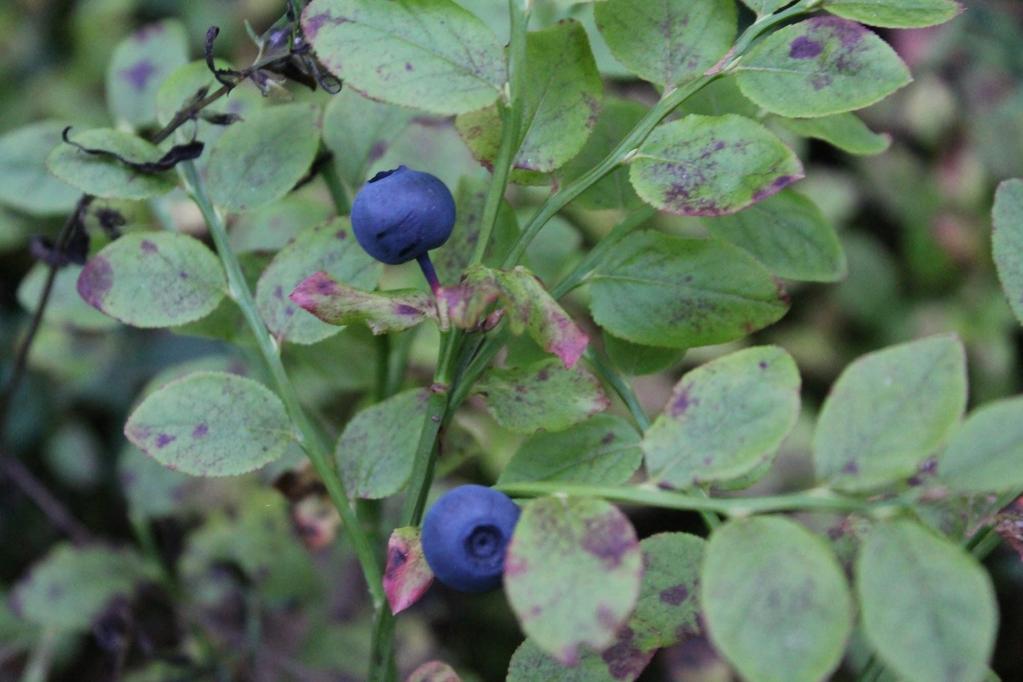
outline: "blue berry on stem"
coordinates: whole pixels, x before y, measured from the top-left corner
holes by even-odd
[[[449,491],[432,506],[424,518],[421,539],[423,551],[428,564],[438,580],[449,587],[464,592],[485,592],[499,587],[502,579],[506,549],[520,514],[520,509],[509,497],[488,487],[476,485],[463,485]]]
[[[414,260],[418,261],[428,282],[435,293],[441,287],[427,252],[443,245],[451,235],[456,215],[455,203],[451,193],[442,181],[431,174],[414,170],[402,165],[395,169],[378,173],[359,190],[352,205],[351,220],[354,233],[359,244],[374,258],[384,263],[395,265]]]

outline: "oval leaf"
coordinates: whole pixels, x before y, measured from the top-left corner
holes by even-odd
[[[488,410],[501,426],[515,432],[528,434],[542,428],[551,431],[562,430],[608,408],[610,404],[598,380],[590,373],[579,368],[567,369],[556,359],[549,359],[520,368],[492,369],[475,385],[475,391],[485,397]]]
[[[310,275],[320,272],[360,289],[367,290],[375,288],[380,271],[379,265],[358,244],[351,232],[347,218],[339,218],[331,222],[308,229],[278,253],[259,279],[256,289],[257,306],[270,331],[278,340],[301,344],[316,343],[338,332],[340,328],[325,323],[299,306],[290,296],[297,286]]]
[[[939,474],[946,485],[959,492],[978,493],[1007,491],[1023,486],[1023,396],[986,404],[970,414],[966,421],[953,435],[946,450],[939,460]]]
[[[630,180],[642,199],[657,208],[681,215],[713,216],[733,213],[770,196],[803,177],[803,169],[798,157],[775,136],[760,124],[741,116],[730,114],[722,116],[689,115],[680,120],[659,125],[646,139],[631,163]]]
[[[560,432],[539,432],[523,443],[504,469],[499,479],[500,484],[530,481],[568,481],[601,485],[615,485],[625,483],[641,464],[642,452],[639,448],[640,435],[626,420],[617,416],[600,414]]]
[[[799,136],[822,140],[850,154],[868,156],[881,154],[891,146],[891,135],[874,133],[854,114],[848,112],[817,118],[777,118],[778,122],[785,128]]]
[[[1010,304],[1018,319],[1023,323],[1023,179],[1013,179],[1002,182],[997,189],[993,211],[993,229],[992,242],[993,254],[999,278]]]
[[[416,113],[409,109],[374,101],[362,96],[352,88],[344,88],[340,94],[331,98],[325,109],[323,128],[323,139],[325,144],[334,154],[334,162],[343,180],[353,189],[360,187],[366,181],[370,166],[384,155],[390,145],[403,132]]]
[[[518,95],[522,102],[522,126],[518,151],[514,161],[513,169],[547,173],[561,166],[579,152],[597,121],[603,87],[584,28],[573,20],[566,20],[546,29],[528,33],[523,92]],[[458,116],[456,127],[476,158],[491,167],[500,147],[502,123],[497,108],[491,107],[484,110]]]
[[[130,441],[149,455],[169,468],[198,476],[224,476],[241,474],[257,469],[282,455],[293,440],[291,423],[283,405],[274,393],[256,381],[235,375],[219,372],[196,372],[166,385],[146,398],[131,414],[123,432]]]
[[[742,250],[714,240],[691,240],[648,231],[631,234],[618,245],[611,256],[591,277],[591,307],[596,323],[614,335],[635,343],[680,348],[688,348],[725,342],[743,337],[780,319],[788,309],[787,297],[768,271]]]
[[[768,346],[748,349],[722,357],[687,373],[677,384],[666,408],[644,435],[642,445],[649,474],[652,479],[675,488],[687,488],[699,484],[737,479],[753,471],[775,452],[794,425],[799,413],[800,377],[794,361],[785,351],[777,347]]]
[[[142,26],[118,44],[111,57],[106,74],[106,96],[108,105],[114,118],[135,127],[155,122],[157,110],[156,94],[163,81],[176,69],[188,62],[188,39],[185,27],[181,22],[174,20],[166,20]]]
[[[702,572],[701,597],[707,624],[712,641],[744,678],[752,682],[817,682],[828,677],[841,660],[853,621],[852,603],[843,571],[823,540],[791,521],[778,517],[758,517],[730,522],[714,532],[708,543]]]
[[[402,488],[410,476],[422,426],[425,419],[428,391],[424,389],[411,389],[362,410],[347,424],[337,443],[335,455],[342,478],[350,495],[357,498],[376,499],[391,496]]]
[[[663,86],[674,86],[709,69],[729,50],[735,38],[737,27],[737,14],[734,0],[704,0],[698,3],[687,0],[664,0],[656,2],[636,2],[632,0],[608,0],[594,4],[594,12],[597,25],[614,57],[642,79]]]
[[[302,13],[302,29],[321,62],[349,86],[374,99],[418,108],[440,114],[456,114],[482,108],[494,102],[505,82],[506,76],[503,51],[494,33],[479,19],[450,0],[400,0],[389,2],[374,0],[313,0]]]
[[[734,215],[708,219],[704,223],[714,236],[725,240],[747,251],[777,276],[799,281],[835,282],[845,277],[847,270],[846,258],[836,232],[815,203],[792,190],[786,190]]]
[[[965,352],[958,338],[945,334],[898,345],[861,357],[846,368],[837,380],[823,406],[814,435],[813,448],[818,475],[835,487],[852,491],[869,490],[910,476],[941,443],[964,412],[967,394]]]
[[[743,94],[768,111],[788,117],[816,117],[856,110],[873,104],[912,81],[908,69],[891,47],[870,31],[857,23],[834,17],[823,16],[809,19],[776,31],[753,48],[740,62],[737,81]]]
[[[634,530],[628,519],[616,508],[601,500],[585,498],[564,498],[546,497],[531,502],[525,506],[508,549],[505,564],[505,589],[512,607],[526,633],[546,651],[566,665],[578,663],[582,645],[599,651],[611,644],[618,630],[626,621],[638,599],[643,571],[641,552]]]
[[[331,208],[324,202],[316,199],[298,195],[290,195],[273,203],[250,212],[239,215],[230,229],[230,244],[233,251],[239,254],[250,252],[275,253],[284,247],[305,230],[329,221],[333,215]]]
[[[421,544],[419,528],[413,527],[404,527],[393,530],[388,541],[387,560],[383,580],[383,586],[392,614],[396,614],[415,604],[429,588],[433,581],[433,573],[425,559]]]
[[[231,125],[216,141],[210,150],[207,179],[209,193],[214,203],[230,211],[245,211],[267,205],[286,195],[306,173],[316,154],[319,143],[319,130],[316,108],[306,104],[287,104],[254,112],[243,121]]]
[[[494,275],[501,290],[501,299],[510,330],[517,335],[526,332],[545,350],[557,356],[567,368],[572,368],[586,350],[589,340],[586,335],[544,287],[537,277],[523,267],[519,266],[510,271],[494,271]]]
[[[894,3],[889,0],[825,0],[823,7],[833,14],[870,25],[889,28],[916,28],[937,25],[947,22],[963,11],[963,7],[953,0],[900,0]]]
[[[50,174],[46,165],[47,158],[54,148],[63,144],[60,133],[66,125],[55,121],[44,121],[15,129],[0,136],[0,203],[31,214],[46,215],[68,213],[73,210],[80,195],[78,190]]]
[[[56,176],[86,193],[103,198],[117,198],[139,200],[156,197],[171,191],[176,186],[175,175],[171,172],[162,172],[151,174],[141,173],[114,159],[86,152],[71,145],[60,142],[47,157],[47,168]],[[155,162],[164,155],[156,146],[130,133],[111,129],[94,129],[85,131],[71,130],[68,138],[87,148],[106,150],[136,163]]]
[[[81,298],[97,309],[129,325],[146,328],[178,325],[196,320],[212,312],[225,295],[227,285],[223,270],[216,256],[198,240],[180,233],[164,232],[143,232],[125,235],[111,243],[90,259],[78,277],[77,288]]]
[[[862,607],[863,625],[867,638],[885,662],[908,682],[979,682],[985,678],[988,659],[993,649],[997,626],[997,608],[990,578],[981,566],[963,550],[916,523],[904,520],[879,524],[870,534],[861,549],[856,566],[856,585]]]
[[[329,325],[346,325],[364,322],[375,335],[403,331],[413,327],[428,319],[436,319],[436,303],[430,295],[415,289],[407,289],[375,293],[365,291],[344,285],[323,272],[318,272],[302,281],[289,296],[292,302]]]

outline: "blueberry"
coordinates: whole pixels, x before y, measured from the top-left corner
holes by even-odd
[[[486,487],[477,485],[464,485],[453,489],[441,497],[428,511],[423,522],[421,541],[425,557],[437,579],[449,587],[464,592],[483,592],[500,587],[506,550],[520,513],[519,507],[506,495]]]
[[[455,204],[451,193],[441,180],[431,174],[412,170],[401,164],[397,169],[378,173],[359,190],[353,203],[351,215],[352,227],[359,244],[375,259],[388,264],[399,264],[425,257],[428,251],[444,244],[450,236],[455,220]]]

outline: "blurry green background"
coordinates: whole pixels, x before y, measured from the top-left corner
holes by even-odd
[[[145,547],[150,540],[164,563],[174,564],[188,597],[172,596],[166,582],[140,591],[99,627],[57,637],[53,680],[107,680],[120,656],[131,679],[357,680],[369,641],[360,579],[343,542],[309,555],[297,539],[287,518],[285,498],[265,484],[288,463],[247,478],[201,483],[171,474],[126,447],[121,431],[125,416],[145,384],[166,368],[223,367],[247,361],[246,353],[198,336],[130,330],[84,308],[71,287],[58,288],[7,429],[6,453],[18,457],[63,499],[92,533],[115,545]],[[807,178],[796,189],[814,198],[839,228],[849,259],[849,278],[839,285],[792,285],[793,311],[753,340],[780,344],[794,354],[804,378],[803,418],[760,492],[811,483],[808,446],[814,412],[839,371],[860,353],[933,332],[956,330],[968,348],[972,405],[1021,391],[1021,334],[995,278],[990,253],[990,205],[996,183],[1023,174],[1023,6],[1018,0],[968,0],[966,13],[939,29],[885,33],[913,71],[916,83],[863,114],[873,129],[893,135],[889,152],[860,160],[815,142],[787,139],[807,162]],[[280,16],[282,4],[273,0],[89,0],[78,2],[6,0],[0,5],[0,133],[50,118],[84,128],[112,124],[103,98],[107,62],[118,41],[146,21],[175,16],[186,25],[198,58],[207,26],[221,26],[216,53],[247,65],[256,51],[243,29],[247,19],[259,33]],[[412,614],[401,619],[401,659],[405,667],[435,656],[450,661],[466,679],[502,680],[508,658],[521,639],[501,593],[471,598],[436,588]],[[61,536],[11,483],[0,479],[0,680],[14,679],[42,635],[6,606],[8,592]],[[358,330],[351,331],[287,357],[307,400],[318,403],[337,430],[372,380],[373,340]],[[40,216],[0,203],[0,373],[6,377],[16,341],[26,328],[33,285],[23,283],[34,266],[26,248],[30,235],[56,235],[64,216]],[[403,162],[437,173],[452,185],[464,174],[486,177],[449,128],[414,124],[393,146],[381,165]],[[995,667],[1004,680],[1023,680],[1023,563],[1005,547],[987,560],[1000,592],[1002,625]],[[534,270],[555,273],[609,227],[612,217],[571,209],[547,228],[530,257]],[[491,482],[517,444],[478,412],[468,411],[460,420],[467,461],[456,472],[462,478]],[[660,654],[643,680],[728,680],[728,672],[703,640],[695,640]],[[723,351],[719,346],[691,353],[671,371],[636,381],[642,400],[651,413],[660,409],[679,373]],[[598,38],[593,44],[612,93],[649,101],[656,95],[611,63]],[[638,511],[632,516],[641,535],[662,530],[701,530],[696,518],[659,511]],[[409,386],[427,382],[436,339],[427,331],[413,346]],[[199,223],[180,196],[161,206],[180,227]],[[504,0],[475,0],[463,3],[494,23],[504,14]],[[153,225],[160,216],[143,206],[125,209],[131,225]],[[512,192],[516,207],[527,210],[545,191],[519,189]],[[699,221],[659,218],[665,230],[699,231]],[[329,208],[326,193],[315,183],[302,193]],[[555,11],[540,8],[538,23],[557,19]],[[295,91],[295,96],[325,101],[328,95]],[[127,643],[109,634],[130,632]]]

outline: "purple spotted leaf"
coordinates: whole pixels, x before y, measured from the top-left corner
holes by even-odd
[[[818,117],[855,110],[874,104],[912,81],[907,67],[888,44],[860,24],[836,17],[820,16],[777,30],[753,48],[740,62],[738,74],[738,84],[744,95],[768,111],[788,117]]]
[[[558,432],[607,409],[610,403],[597,378],[581,368],[567,369],[558,360],[550,358],[522,367],[490,370],[475,386],[475,391],[484,397],[488,409],[500,425],[514,432],[528,434],[540,429]]]
[[[616,635],[629,618],[639,598],[643,571],[642,553],[632,525],[620,511],[604,501],[590,498],[544,497],[525,505],[507,552],[504,577],[507,596],[524,631],[543,650],[565,665],[576,665],[586,649],[602,651],[614,643]]]
[[[312,0],[301,14],[304,36],[311,42],[320,61],[348,86],[371,98],[441,114],[456,114],[486,107],[496,100],[506,79],[505,62],[501,44],[491,29],[474,15],[451,0],[398,0],[391,2],[372,0]]]
[[[637,192],[644,201],[662,210],[681,215],[715,216],[731,214],[775,194],[803,177],[802,165],[794,153],[761,124],[739,115],[707,116],[693,115],[657,126],[637,152],[631,164],[630,179]]]
[[[405,682],[461,682],[461,678],[457,674],[448,664],[440,661],[429,661],[419,666],[407,677]]]
[[[306,345],[317,343],[339,332],[339,327],[322,321],[290,297],[298,285],[311,275],[321,273],[333,279],[360,290],[369,290],[375,287],[380,273],[380,266],[357,243],[351,231],[347,217],[338,219],[303,231],[287,246],[278,253],[260,277],[256,287],[256,303],[271,333],[280,341]]]
[[[256,469],[280,457],[294,440],[291,423],[283,405],[276,395],[257,381],[224,372],[196,372],[166,385],[148,396],[130,415],[123,431],[130,442],[168,468],[197,476],[225,476],[242,474]]]
[[[77,290],[82,299],[98,310],[129,325],[146,328],[175,326],[195,321],[214,311],[227,292],[226,278],[217,257],[201,242],[185,234],[173,232],[137,232],[123,236],[110,243],[87,262],[78,277]]]
[[[111,57],[106,76],[106,96],[108,105],[115,120],[137,127],[157,122],[157,93],[161,85],[171,73],[188,62],[188,36],[185,26],[177,20],[165,20],[143,26],[117,44]]]
[[[560,358],[566,368],[572,368],[586,349],[589,339],[586,335],[544,287],[538,278],[526,269],[520,266],[510,271],[496,271],[496,278],[499,286],[506,319],[512,332],[518,334],[526,332],[544,349]]]
[[[658,650],[694,636],[699,632],[698,580],[704,541],[696,536],[680,533],[662,533],[647,538],[640,542],[644,571],[639,597],[634,611],[625,625],[620,628],[613,643],[601,652],[583,651],[577,665],[568,668],[545,652],[529,638],[514,653],[506,682],[529,682],[542,679],[548,682],[630,682],[640,675]]]
[[[415,604],[425,593],[433,582],[433,574],[425,559],[420,540],[420,530],[414,527],[404,527],[393,530],[388,542],[386,566],[383,578],[383,586],[392,613],[396,614]]]
[[[289,295],[292,302],[329,325],[344,325],[365,323],[375,335],[402,331],[413,327],[428,319],[437,319],[436,303],[428,294],[412,289],[378,292],[369,292],[343,284],[324,272],[317,272],[301,282]]]
[[[613,335],[634,343],[677,348],[689,348],[725,342],[743,337],[780,319],[788,309],[787,295],[770,273],[745,251],[726,243],[714,240],[685,239],[655,232],[645,231],[632,234],[621,242],[610,257],[590,276],[591,307],[596,323]]]
[[[501,291],[493,270],[479,265],[468,269],[460,282],[455,285],[441,288],[437,294],[439,312],[442,328],[449,326],[472,330],[477,329],[486,323],[488,317],[492,312],[492,306],[497,301]]]

